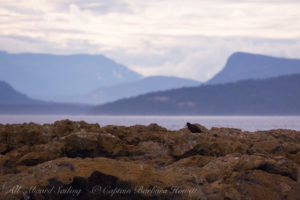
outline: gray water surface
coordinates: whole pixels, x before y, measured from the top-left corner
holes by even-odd
[[[78,121],[83,120],[89,123],[98,123],[102,126],[109,125],[120,125],[129,126],[139,124],[144,125],[148,125],[152,123],[156,123],[171,130],[177,130],[183,128],[186,122],[196,123],[200,123],[208,128],[215,127],[219,127],[238,128],[247,131],[267,130],[274,129],[291,129],[295,130],[300,131],[300,116],[101,116],[79,115],[0,115],[0,123],[4,124],[19,123],[24,123],[33,122],[41,124],[46,123],[52,123],[58,120],[67,119]]]

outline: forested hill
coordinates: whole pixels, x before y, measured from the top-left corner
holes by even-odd
[[[197,87],[191,87],[147,94],[133,98],[125,99],[95,107],[92,112],[95,114],[112,114],[135,115],[300,115],[300,74],[296,74],[261,80],[246,80],[233,83],[213,85],[205,85]]]

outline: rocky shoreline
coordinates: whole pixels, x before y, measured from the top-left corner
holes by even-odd
[[[172,199],[252,200],[279,200],[283,199],[294,200],[300,199],[300,132],[289,130],[275,130],[251,132],[244,132],[238,129],[220,128],[213,128],[209,130],[199,124],[202,134],[191,133],[186,129],[171,131],[154,124],[147,126],[137,125],[129,127],[119,126],[109,126],[101,127],[97,124],[64,120],[42,125],[32,123],[22,124],[0,125],[0,199],[32,199],[36,200],[45,199]]]

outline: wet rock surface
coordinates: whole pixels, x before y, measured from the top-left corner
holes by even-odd
[[[119,126],[109,126],[101,127],[97,124],[88,124],[84,122],[74,122],[67,119],[50,124],[39,125],[34,123],[24,124],[0,125],[0,199],[69,199],[194,199],[258,200],[279,199],[295,200],[300,199],[300,132],[289,130],[276,130],[252,132],[244,132],[238,129],[218,128],[207,129],[200,125],[202,134],[191,133],[186,129],[171,131],[154,124],[147,126],[137,125],[129,127]]]

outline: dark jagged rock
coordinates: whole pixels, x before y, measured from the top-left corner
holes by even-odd
[[[220,128],[213,128],[209,130],[198,124],[203,134],[194,134],[186,129],[175,131],[170,131],[155,124],[147,126],[137,125],[128,127],[122,126],[109,126],[101,127],[96,124],[88,124],[84,122],[74,122],[67,119],[50,124],[39,125],[34,123],[24,124],[0,125],[0,189],[0,199],[113,199],[242,199],[300,199],[300,132],[280,129],[276,130],[252,132],[244,132],[238,129]]]

